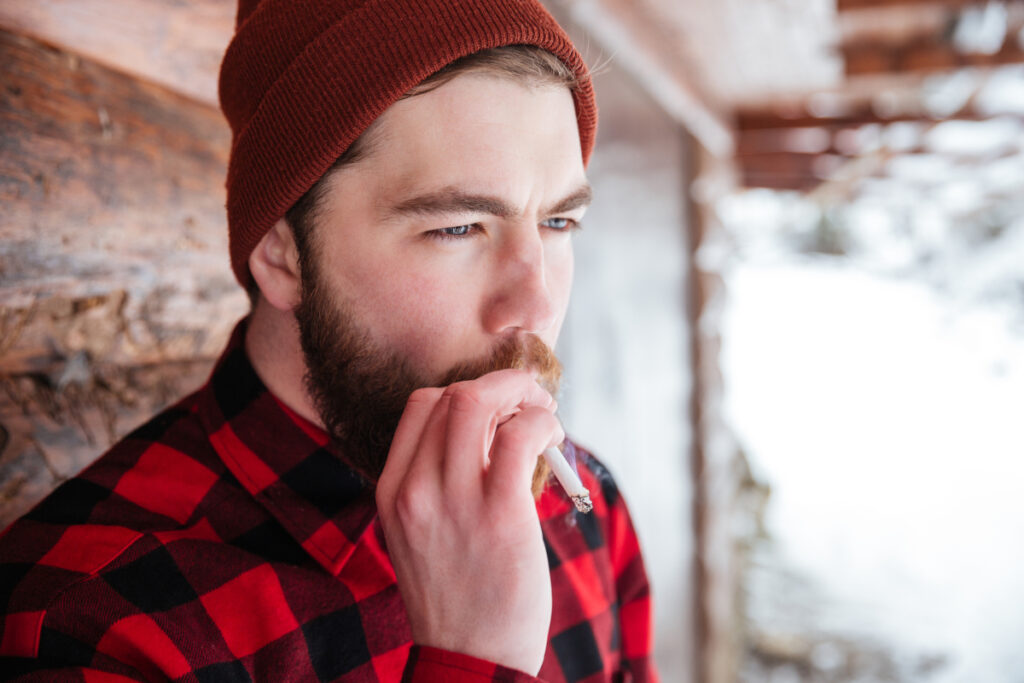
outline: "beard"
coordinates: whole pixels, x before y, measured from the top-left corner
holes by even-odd
[[[537,335],[526,333],[506,337],[481,357],[463,360],[437,377],[427,376],[416,369],[407,357],[374,341],[368,331],[358,325],[352,313],[334,299],[316,269],[308,267],[302,269],[302,299],[294,312],[306,365],[305,386],[323,423],[332,447],[343,460],[371,483],[376,483],[383,469],[392,439],[410,394],[420,387],[441,386],[474,379],[493,371],[505,369],[528,369],[538,373],[538,382],[552,395],[556,395],[561,376],[561,364],[549,348]],[[532,482],[533,495],[539,496],[551,472],[545,460],[539,455]]]

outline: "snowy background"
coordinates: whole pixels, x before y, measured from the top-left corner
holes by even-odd
[[[876,126],[860,131],[870,173],[844,182],[842,195],[826,189],[809,195],[750,190],[727,198],[717,208],[730,240],[722,361],[727,387],[726,410],[758,480],[770,487],[762,538],[753,545],[745,588],[749,639],[744,681],[899,681],[1021,683],[1024,676],[1024,69],[998,71],[980,102],[993,111],[991,120]],[[937,96],[955,97],[955,78],[936,84]]]

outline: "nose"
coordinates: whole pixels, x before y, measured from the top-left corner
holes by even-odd
[[[493,255],[492,278],[489,296],[485,302],[484,323],[485,329],[492,334],[500,334],[515,331],[541,333],[555,324],[559,310],[558,298],[552,288],[552,269],[560,265],[553,263],[546,252],[544,242],[534,227],[531,235],[511,237]]]

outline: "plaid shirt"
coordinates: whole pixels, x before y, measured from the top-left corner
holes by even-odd
[[[468,656],[412,644],[409,627],[374,506],[372,490],[330,450],[324,433],[286,408],[261,384],[242,348],[244,324],[239,326],[207,385],[142,426],[2,533],[0,544],[0,678],[33,681],[318,681],[534,681],[531,676]],[[539,678],[549,682],[654,681],[648,584],[637,540],[625,506],[608,472],[588,454],[578,449],[581,477],[595,495],[593,513],[579,515],[559,487],[549,487],[537,503],[552,575],[553,613],[548,646]]]

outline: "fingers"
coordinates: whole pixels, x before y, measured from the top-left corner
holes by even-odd
[[[565,436],[560,423],[553,413],[544,409],[529,407],[519,412],[496,432],[491,452],[491,460],[486,479],[486,494],[500,500],[516,495],[529,494],[537,458],[546,448],[562,442]]]
[[[408,471],[411,463],[416,456],[423,432],[435,406],[443,394],[443,388],[423,388],[413,392],[408,399],[405,409],[397,427],[387,459],[377,486],[377,502],[384,500],[389,501],[393,500],[395,491]]]
[[[445,396],[436,408],[435,415],[446,409],[445,452],[443,470],[445,482],[457,488],[474,485],[486,469],[496,435],[510,429],[511,439],[528,447],[531,442],[550,438],[551,424],[538,421],[536,416],[520,421],[525,412],[547,414],[553,421],[554,399],[525,371],[505,370],[491,373],[471,382],[457,383],[445,389]],[[535,437],[530,441],[524,441],[523,430],[546,429],[546,436]]]
[[[504,370],[490,373],[474,380],[456,383],[446,388],[419,389],[411,395],[397,429],[377,489],[378,502],[392,502],[403,482],[415,481],[417,490],[438,490],[444,485],[467,494],[480,488],[481,478],[487,469],[497,435],[502,434],[500,452],[505,459],[519,452],[523,461],[515,471],[526,469],[532,472],[532,460],[562,431],[553,415],[556,403],[549,393],[539,386],[529,372],[518,370]],[[509,470],[502,476],[514,476]]]

